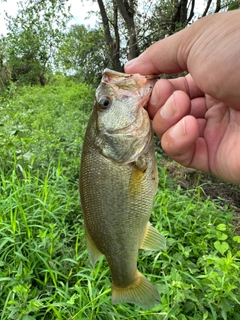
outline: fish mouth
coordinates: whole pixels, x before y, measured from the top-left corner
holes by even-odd
[[[110,87],[115,95],[121,94],[124,98],[126,92],[126,97],[128,97],[136,95],[140,95],[143,100],[142,107],[147,103],[148,99],[154,85],[158,81],[159,76],[155,74],[148,75],[132,74],[127,74],[108,69],[104,69],[102,76],[101,84],[105,84],[106,86]]]
[[[117,136],[134,137],[137,135],[143,138],[149,131],[149,126],[150,122],[146,107],[153,87],[158,77],[157,75],[149,75],[143,76],[139,74],[127,74],[108,69],[103,70],[102,80],[96,94],[97,101],[103,96],[109,97],[113,104],[118,102],[118,107],[121,108],[121,104],[125,106],[129,104],[134,104],[130,105],[128,110],[124,107],[122,113],[123,117],[121,120],[121,116],[119,113],[119,120],[117,126],[115,122],[111,122],[105,120],[105,124],[98,127],[108,135]],[[102,119],[104,119],[104,114]]]
[[[120,72],[119,72],[107,68],[105,68],[102,74],[102,82],[103,82],[116,85],[121,88],[129,90],[129,89],[133,88],[137,89],[142,88],[144,82],[149,82],[149,80],[152,80],[153,84],[156,82],[159,77],[159,76],[155,74],[145,75],[145,76],[138,74],[128,74]]]
[[[97,113],[96,126],[98,134],[98,138],[95,144],[100,148],[102,155],[122,165],[136,161],[137,158],[147,152],[153,137],[153,133],[150,118],[145,108],[150,96],[153,87],[157,79],[157,75],[143,76],[137,73],[132,75],[116,72],[108,69],[104,69],[102,80],[96,94],[97,106],[101,105],[102,97],[106,97],[106,100],[110,100],[110,107],[101,110],[96,108]]]

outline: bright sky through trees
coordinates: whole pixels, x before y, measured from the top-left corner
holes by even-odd
[[[74,0],[69,0],[69,5],[71,5],[71,12],[73,16],[73,19],[71,20],[71,24],[81,24],[90,25],[92,28],[95,24],[96,20],[96,16],[89,17],[89,19],[86,19],[87,16],[89,11],[95,11],[99,10],[97,3],[93,3],[89,1],[87,1],[83,3],[79,0],[78,1]],[[0,3],[0,34],[5,34],[7,30],[6,29],[4,17],[5,15],[4,13],[5,11],[11,15],[16,15],[18,7],[17,4],[16,0],[8,0],[5,2]]]
[[[69,0],[69,4],[71,5],[71,12],[73,16],[73,19],[71,20],[71,24],[82,24],[89,25],[92,27],[94,27],[96,20],[96,16],[94,15],[89,17],[89,19],[86,19],[87,16],[89,11],[98,11],[99,9],[97,2],[92,3],[91,1],[85,1],[84,3],[79,0]],[[17,4],[16,0],[8,0],[5,2],[0,3],[0,34],[4,34],[6,33],[6,29],[4,17],[4,11],[6,11],[11,15],[15,15],[17,12]],[[197,11],[201,12],[205,1],[200,0],[196,0],[196,7]]]

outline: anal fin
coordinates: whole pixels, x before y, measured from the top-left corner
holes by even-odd
[[[87,244],[87,248],[89,256],[89,259],[92,266],[94,267],[95,263],[100,259],[103,254],[99,251],[93,242],[91,238],[86,229],[85,228],[85,232]]]
[[[161,250],[166,251],[166,241],[165,237],[161,234],[160,234],[158,230],[156,229],[148,222],[144,238],[140,247],[140,249],[151,250]]]

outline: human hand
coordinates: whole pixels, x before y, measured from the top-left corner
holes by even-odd
[[[217,14],[200,19],[189,27],[170,37],[160,41],[151,46],[141,55],[125,66],[125,72],[130,73],[150,74],[173,73],[188,70],[189,74],[185,77],[171,80],[159,80],[155,86],[148,107],[148,112],[153,121],[153,129],[162,141],[162,147],[169,156],[184,166],[195,168],[202,171],[210,172],[223,179],[240,185],[240,92],[239,88],[240,70],[240,44],[239,40],[240,32],[240,10]]]

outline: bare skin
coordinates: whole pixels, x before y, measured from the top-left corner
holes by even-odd
[[[125,64],[125,73],[139,73],[143,75],[150,74],[173,73],[184,71],[190,72],[187,76],[171,80],[159,80],[154,87],[148,106],[148,112],[153,121],[153,128],[162,142],[162,147],[171,158],[185,166],[212,173],[224,180],[240,185],[240,39],[240,9],[229,12],[214,14],[201,19],[185,29],[152,45],[137,58]]]

